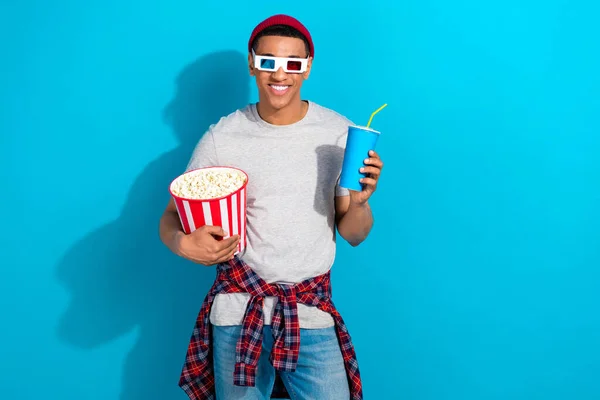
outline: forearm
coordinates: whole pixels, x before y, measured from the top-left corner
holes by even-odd
[[[353,246],[357,246],[366,239],[373,225],[373,217],[371,209],[368,203],[363,204],[365,205],[350,205],[347,212],[343,216],[338,224],[338,231],[343,238]]]
[[[161,241],[174,253],[181,256],[180,240],[184,232],[182,229],[179,217],[176,211],[166,210],[160,220],[159,229],[159,233]]]

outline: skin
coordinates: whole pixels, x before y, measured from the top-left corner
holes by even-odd
[[[274,125],[284,125],[291,124],[300,120],[306,115],[308,105],[301,100],[301,88],[305,80],[309,78],[312,67],[312,57],[309,58],[306,71],[301,74],[287,73],[280,69],[274,72],[260,71],[254,67],[251,51],[248,55],[248,62],[249,72],[255,79],[259,94],[259,101],[257,108],[262,119]],[[335,205],[338,230],[341,236],[353,246],[357,246],[366,239],[373,225],[373,217],[368,200],[376,190],[383,164],[377,152],[371,151],[362,171],[368,174],[363,180],[363,190],[359,192],[350,190],[350,196],[336,197]],[[258,55],[285,57],[307,58],[306,45],[301,39],[275,36],[264,36],[259,39],[255,52]],[[285,85],[290,87],[282,96],[272,89],[271,85]]]
[[[371,208],[368,201],[375,191],[384,165],[380,157],[375,151],[371,150],[367,159],[365,159],[365,167],[361,168],[361,171],[368,174],[366,178],[361,179],[363,186],[363,190],[359,191],[349,190],[350,196],[336,196],[335,201],[336,219],[338,232],[346,241],[354,247],[357,246],[366,239],[372,228],[374,221]]]
[[[300,91],[304,81],[308,79],[312,68],[312,56],[308,61],[307,70],[301,74],[284,72],[282,68],[275,72],[260,71],[254,67],[252,53],[248,53],[248,64],[250,76],[254,77],[259,94],[258,111],[262,119],[274,125],[286,125],[294,123],[302,119],[306,113],[308,108],[307,104],[301,100],[301,95]],[[307,53],[303,39],[273,36],[264,36],[259,39],[255,52],[259,55],[282,57],[307,58]],[[275,92],[270,85],[282,85],[289,86],[283,95]]]
[[[312,67],[312,57],[308,61],[307,69],[303,74],[287,73],[280,69],[274,72],[261,71],[254,68],[252,54],[248,53],[249,74],[255,79],[259,95],[257,109],[262,119],[274,125],[286,125],[295,123],[305,117],[309,105],[301,99],[301,86],[309,77]],[[207,266],[214,265],[232,259],[240,238],[238,234],[226,239],[221,238],[227,234],[220,227],[204,226],[187,235],[183,232],[174,202],[170,200],[161,218],[159,225],[159,234],[162,241],[172,252],[193,262]],[[357,246],[365,240],[373,225],[373,215],[368,201],[376,190],[383,164],[378,154],[371,150],[362,172],[369,174],[362,181],[364,190],[358,191],[350,190],[350,196],[337,196],[335,200],[335,217],[338,231],[343,238],[353,246]],[[256,51],[256,55],[269,55],[279,57],[287,57],[306,58],[307,54],[304,42],[297,38],[270,36],[260,37]],[[270,85],[289,86],[283,94],[275,91]]]

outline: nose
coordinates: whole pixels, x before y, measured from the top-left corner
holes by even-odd
[[[273,78],[279,81],[282,81],[286,79],[287,78],[287,74],[283,69],[281,66],[278,70],[273,73]]]

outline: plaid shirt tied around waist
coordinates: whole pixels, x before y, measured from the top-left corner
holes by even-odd
[[[263,301],[266,296],[276,296],[277,300],[272,319],[272,328],[274,343],[269,359],[277,371],[292,372],[296,370],[300,344],[300,328],[298,320],[297,303],[314,306],[332,315],[341,349],[348,378],[351,400],[363,400],[362,384],[355,352],[346,326],[341,316],[332,303],[330,276],[330,272],[293,285],[268,284],[262,279],[246,264],[236,256],[233,260],[217,265],[217,278],[205,299],[198,315],[188,347],[185,362],[180,376],[179,385],[186,393],[191,400],[212,400],[216,398],[212,355],[211,332],[209,319],[211,306],[216,295],[222,293],[249,293],[251,297],[243,321],[242,331],[236,346],[236,362],[232,379],[236,386],[255,386],[255,373],[262,347],[263,333]]]

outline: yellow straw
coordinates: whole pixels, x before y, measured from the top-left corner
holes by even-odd
[[[374,112],[372,113],[368,123],[367,125],[367,129],[369,127],[374,116],[376,114],[380,111],[387,106],[387,103],[386,103]]]

